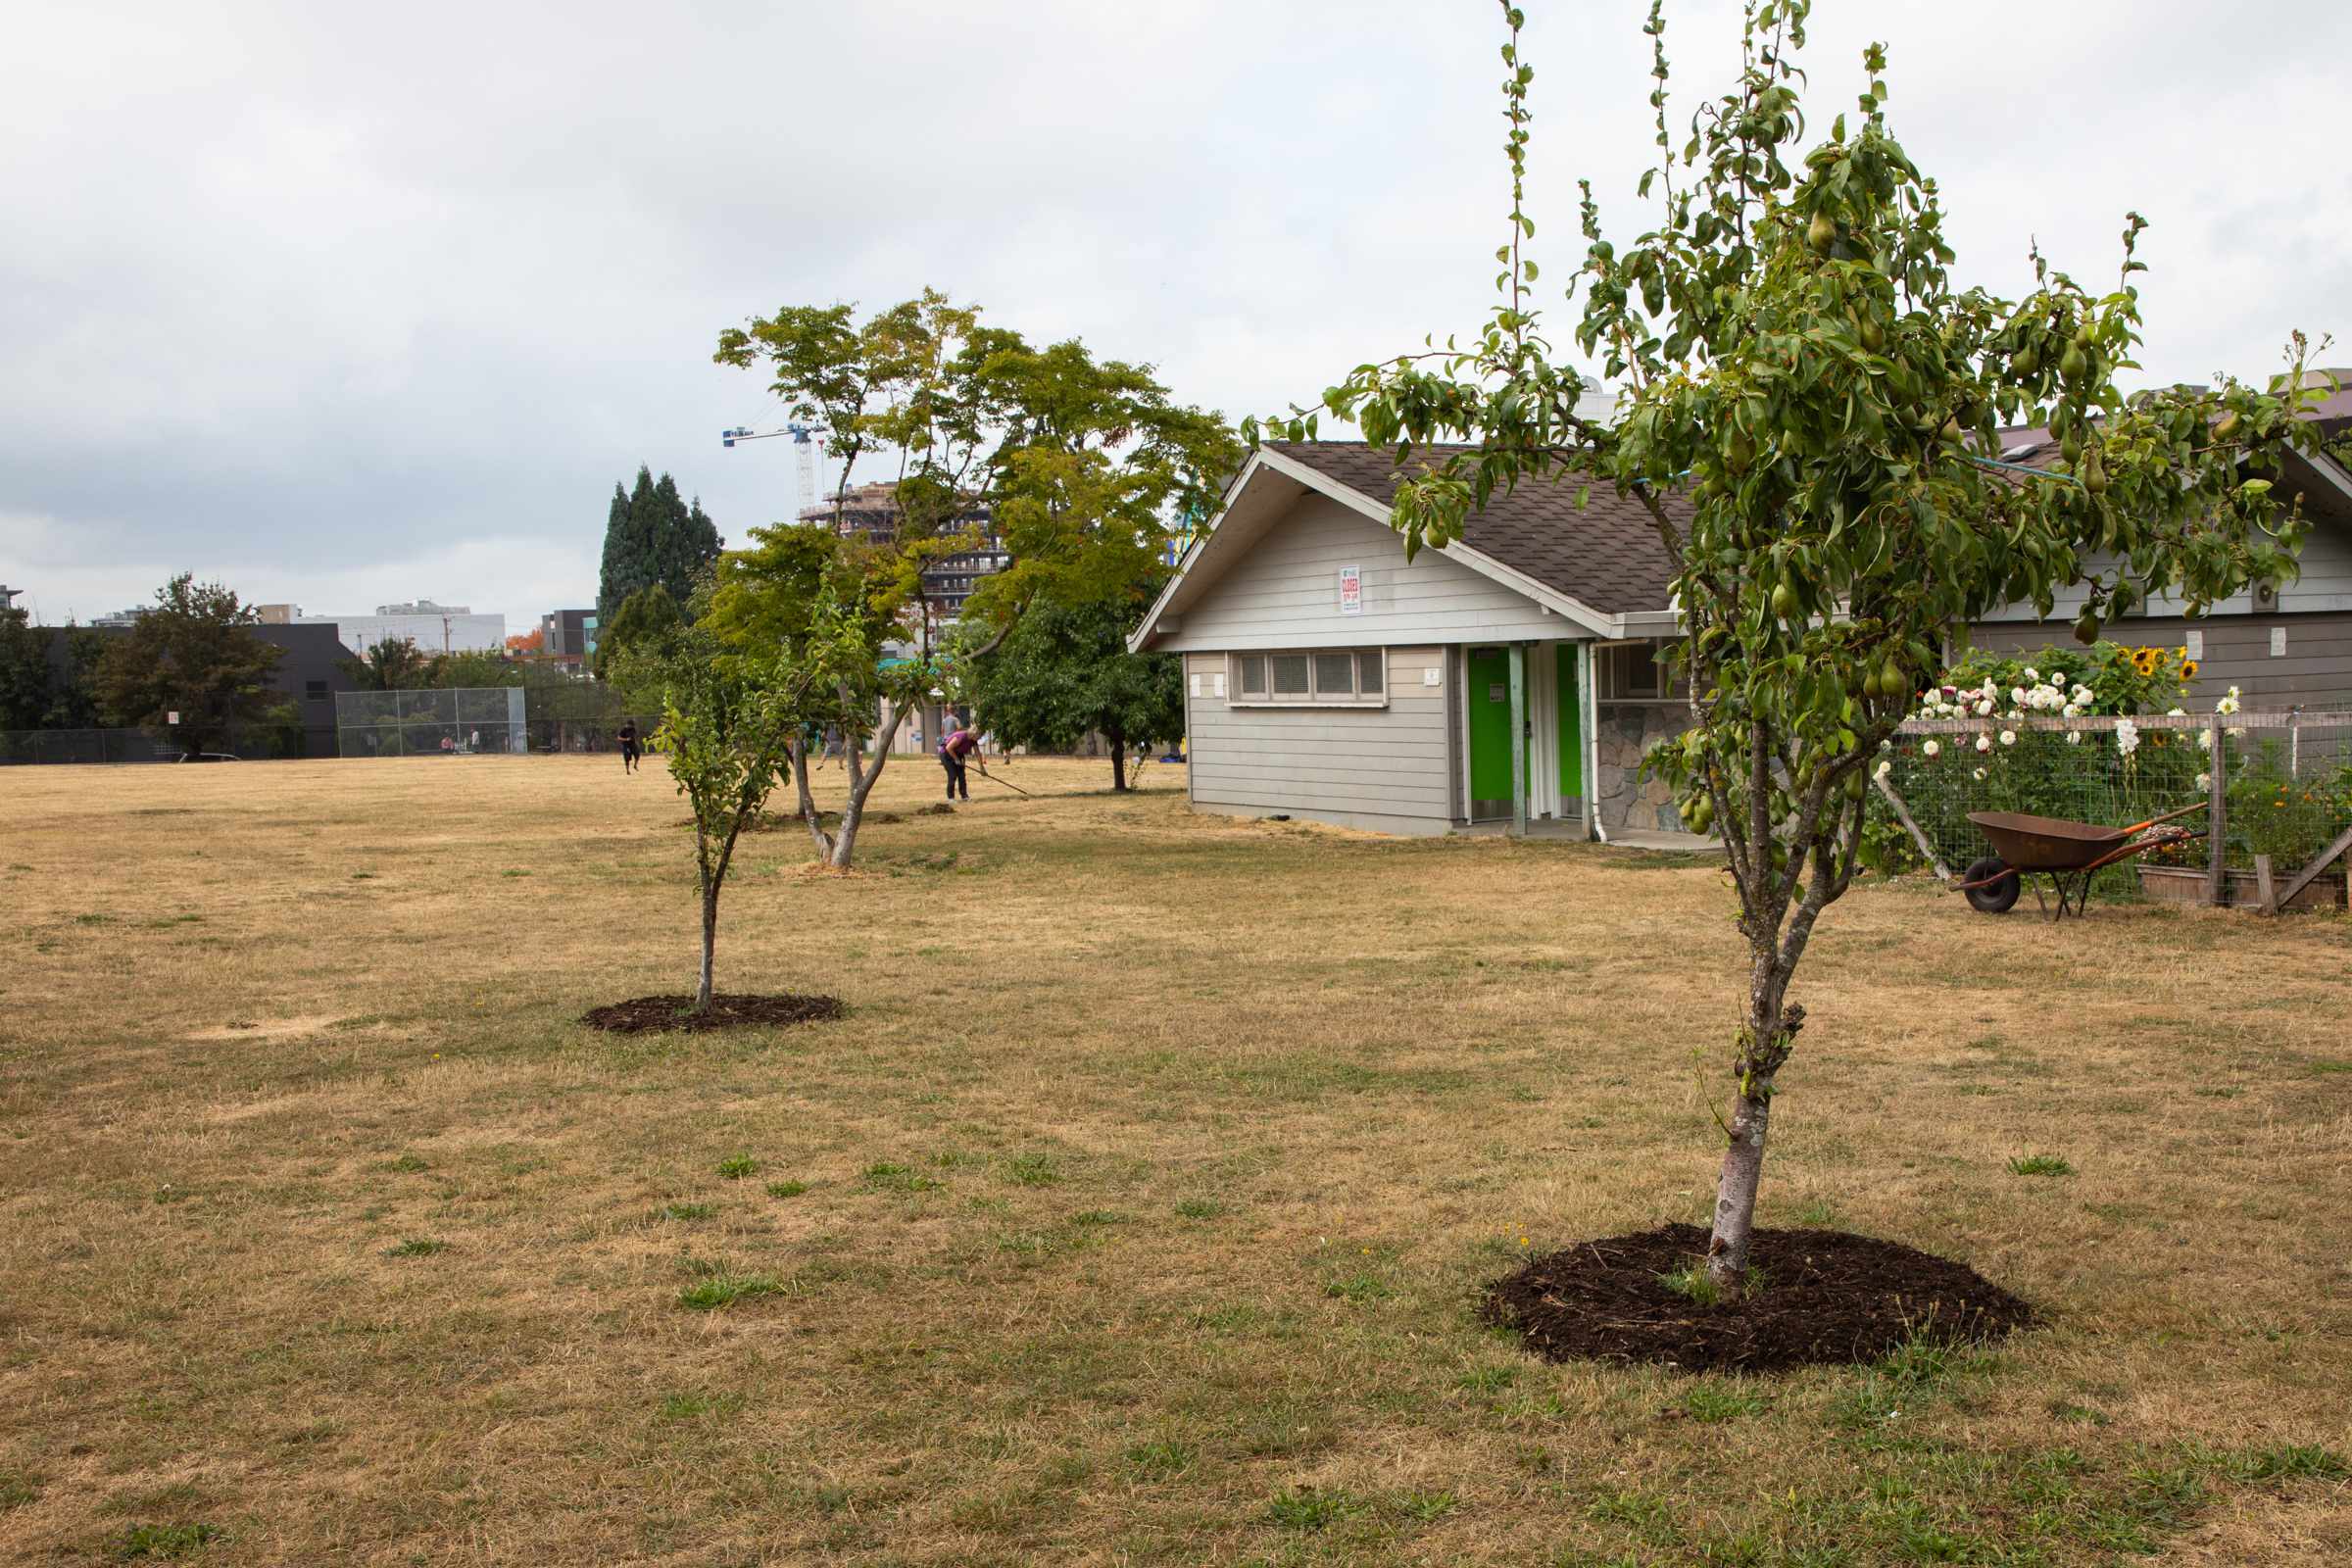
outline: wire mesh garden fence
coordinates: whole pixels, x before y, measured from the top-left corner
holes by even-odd
[[[2291,711],[2113,716],[1913,719],[1898,733],[1883,781],[1894,799],[1877,798],[1870,833],[1874,853],[1887,864],[1932,862],[1954,874],[1992,852],[1970,812],[2013,812],[2120,827],[2202,804],[2186,820],[2209,835],[2101,871],[2092,885],[2093,897],[2257,904],[2265,875],[2281,887],[2352,828],[2352,710],[2300,710]],[[2344,903],[2340,861],[2296,899],[2296,906]]]

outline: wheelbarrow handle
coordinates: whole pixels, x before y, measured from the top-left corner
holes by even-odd
[[[2081,869],[2085,873],[2094,871],[2151,850],[2191,842],[2209,836],[2204,830],[2193,832],[2183,831],[2155,840],[2135,840],[2117,849],[2098,858]]]
[[[2193,804],[2130,826],[2123,830],[2127,836],[2139,834],[2148,828],[2208,808],[2210,802],[2202,800]]]

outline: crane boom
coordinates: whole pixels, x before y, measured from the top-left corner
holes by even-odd
[[[796,450],[799,508],[795,518],[815,507],[815,454],[825,443],[817,427],[795,421],[774,429],[756,431],[745,425],[722,430],[722,446],[732,449],[740,442],[787,435],[793,438]]]

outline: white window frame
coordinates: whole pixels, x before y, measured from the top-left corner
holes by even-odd
[[[1665,644],[1654,640],[1605,644],[1599,651],[1602,657],[1599,668],[1603,678],[1597,701],[1615,704],[1662,704],[1678,701],[1673,680],[1665,660]],[[1627,690],[1627,675],[1632,654],[1637,647],[1649,649],[1658,687],[1653,691],[1637,693]]]
[[[1388,647],[1293,648],[1230,652],[1227,656],[1227,705],[1236,708],[1301,709],[1387,709],[1392,682]],[[1271,686],[1273,660],[1286,657],[1306,659],[1310,689],[1305,696],[1274,695]],[[1317,656],[1344,655],[1350,657],[1350,689],[1345,694],[1327,694],[1319,689]],[[1266,672],[1265,691],[1255,695],[1246,695],[1242,675],[1242,660],[1258,659]],[[1362,661],[1371,656],[1381,676],[1382,690],[1374,695],[1361,691]]]

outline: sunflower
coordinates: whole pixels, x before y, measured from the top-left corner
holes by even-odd
[[[2194,680],[2200,667],[2197,662],[2192,660],[2185,660],[2180,663],[2180,675],[2182,681]]]

